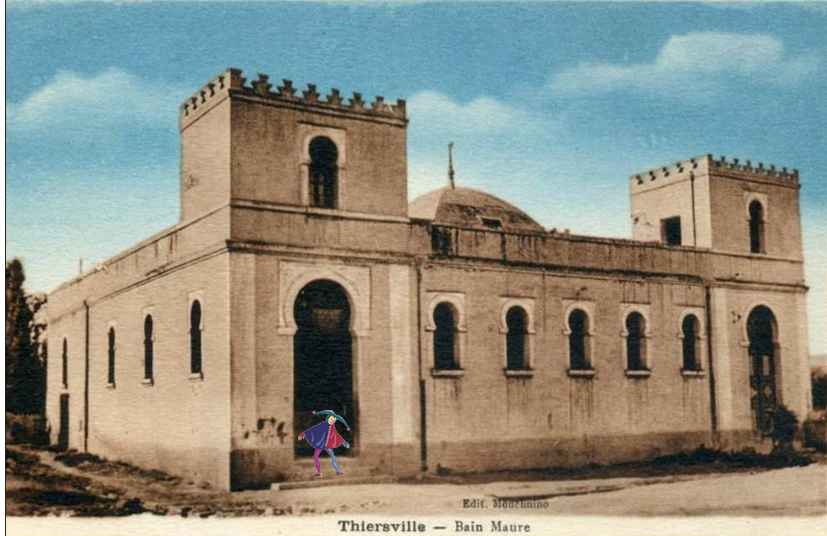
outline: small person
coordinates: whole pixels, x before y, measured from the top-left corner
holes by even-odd
[[[316,472],[315,477],[321,477],[321,470],[319,457],[322,450],[325,450],[331,458],[331,463],[337,476],[343,474],[336,461],[334,449],[340,446],[350,449],[350,444],[338,433],[335,427],[335,423],[337,420],[342,422],[348,431],[351,430],[345,419],[329,409],[320,411],[313,411],[313,415],[327,416],[326,420],[319,423],[311,427],[299,434],[298,440],[306,440],[310,446],[314,448],[314,454],[313,458]]]

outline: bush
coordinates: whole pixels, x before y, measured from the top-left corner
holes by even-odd
[[[812,412],[803,424],[804,440],[805,446],[817,449],[822,452],[827,452],[827,411],[822,410]]]
[[[770,434],[773,444],[773,450],[788,451],[792,449],[792,444],[798,430],[798,418],[794,412],[788,409],[785,405],[781,404],[776,409],[773,414],[772,421],[772,430]]]
[[[49,442],[49,433],[45,418],[40,415],[19,415],[10,413],[6,413],[6,419],[5,438],[8,443],[28,443],[36,445],[47,445]]]

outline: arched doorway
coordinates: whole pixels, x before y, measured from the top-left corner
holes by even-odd
[[[294,313],[297,329],[294,339],[294,426],[295,455],[300,456],[311,456],[313,451],[306,442],[295,439],[299,433],[320,421],[312,412],[327,409],[334,411],[346,419],[355,433],[357,427],[353,383],[353,344],[350,331],[351,317],[350,305],[345,290],[337,283],[327,280],[317,280],[307,285],[298,293],[294,305]],[[338,431],[354,446],[354,438],[339,426]]]
[[[777,405],[776,376],[776,365],[778,356],[777,331],[777,326],[775,318],[771,310],[764,306],[759,306],[751,311],[747,321],[747,332],[749,343],[751,402],[754,429],[764,434],[768,434],[772,429],[773,414]]]

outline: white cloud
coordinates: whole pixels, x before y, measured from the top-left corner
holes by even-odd
[[[503,103],[496,99],[486,96],[478,97],[468,103],[462,104],[441,93],[433,91],[422,91],[414,95],[407,101],[412,128],[423,128],[453,132],[475,132],[483,134],[492,134],[531,122],[531,117],[523,110]]]
[[[98,131],[120,125],[153,125],[175,124],[177,105],[188,94],[185,90],[172,87],[168,84],[151,82],[116,68],[112,68],[89,77],[69,71],[60,71],[45,85],[20,102],[7,104],[7,125],[12,133],[53,133],[57,130],[69,135],[81,132]]]
[[[680,96],[707,96],[721,89],[723,78],[738,77],[768,84],[797,84],[819,68],[820,60],[816,56],[806,55],[791,57],[785,53],[783,43],[774,36],[763,34],[746,34],[711,32],[694,32],[683,35],[672,36],[659,51],[653,62],[624,65],[608,63],[583,63],[559,73],[552,79],[551,88],[555,93],[604,92],[626,89],[657,93],[668,93]]]

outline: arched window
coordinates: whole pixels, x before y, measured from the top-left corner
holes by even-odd
[[[632,312],[627,317],[625,322],[626,330],[627,370],[632,371],[647,371],[646,360],[645,318],[639,312]]]
[[[201,306],[199,301],[196,300],[192,303],[190,315],[190,342],[191,374],[202,374],[201,323]]]
[[[110,327],[108,334],[108,369],[107,380],[108,384],[113,385],[115,384],[115,363],[116,351],[115,346],[116,340],[116,336],[114,327]]]
[[[514,306],[509,309],[506,315],[506,327],[507,325],[506,344],[507,370],[523,370],[527,369],[526,349],[528,320],[526,312],[522,307]]]
[[[749,206],[749,213],[750,251],[753,253],[761,253],[765,252],[764,221],[764,208],[760,201],[754,199]]]
[[[448,303],[443,302],[437,305],[434,310],[434,322],[435,326],[434,339],[434,349],[435,369],[440,370],[449,370],[458,368],[457,357],[456,315],[453,307]]]
[[[62,384],[64,388],[68,387],[68,343],[65,337],[62,342]]]
[[[580,309],[574,309],[570,314],[568,320],[570,333],[569,334],[569,348],[570,370],[589,370],[592,368],[591,363],[590,349],[588,344],[589,328],[589,319],[587,313]]]
[[[153,320],[151,315],[146,315],[144,323],[144,380],[152,380],[153,378],[154,344],[153,337]]]
[[[337,147],[329,138],[320,136],[313,139],[309,146],[310,166],[309,170],[310,186],[310,205],[315,207],[328,208],[335,208],[337,193],[337,179],[338,171],[337,167],[338,155]]]
[[[686,371],[695,371],[700,370],[700,348],[699,343],[700,323],[698,319],[695,315],[688,315],[683,319],[681,328],[682,336],[682,352],[683,360],[682,369]]]

